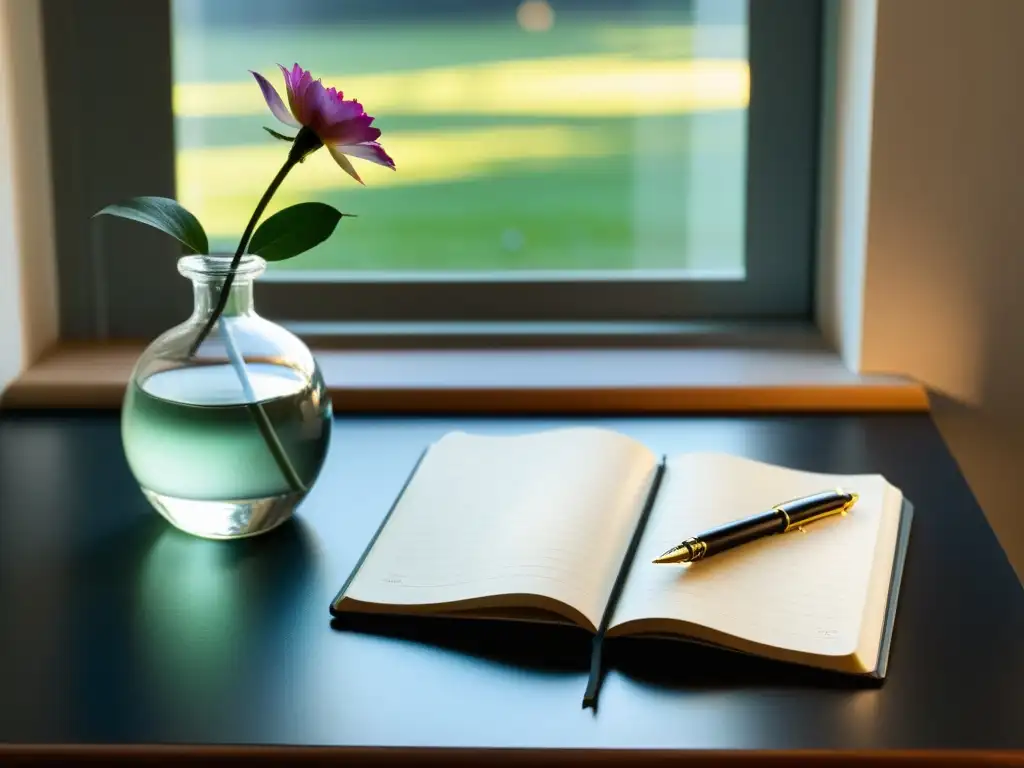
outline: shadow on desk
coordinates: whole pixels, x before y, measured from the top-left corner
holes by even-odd
[[[407,617],[351,613],[331,620],[332,629],[423,644],[518,669],[534,670],[540,673],[585,673],[589,667],[591,635],[575,627],[555,625],[535,625],[519,622],[429,617]]]
[[[866,677],[854,676],[766,659],[733,651],[683,641],[641,638],[616,638],[607,643],[604,651],[605,666],[639,682],[670,689],[705,690],[768,688],[783,689],[808,688],[846,690],[862,690],[880,687],[881,681]]]
[[[402,617],[352,613],[331,620],[332,629],[427,645],[525,671],[535,671],[539,674],[562,673],[586,673],[589,669],[592,635],[575,627],[489,620],[456,619],[432,617]],[[603,653],[605,670],[612,669],[638,682],[668,689],[688,690],[774,688],[820,688],[858,690],[878,687],[880,681],[769,660],[693,643],[649,638],[616,638],[606,642]]]

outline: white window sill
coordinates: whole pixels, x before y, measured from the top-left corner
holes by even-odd
[[[905,377],[852,374],[831,351],[733,348],[639,349],[511,349],[325,350],[316,352],[337,412],[472,413],[560,412],[565,413],[812,412],[927,411],[929,407],[926,389]],[[0,399],[2,408],[118,408],[141,344],[61,344],[13,382]]]

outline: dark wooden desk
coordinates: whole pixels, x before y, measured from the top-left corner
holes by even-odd
[[[2,415],[0,425],[0,743],[48,745],[328,745],[350,748],[520,748],[572,750],[644,749],[647,757],[677,757],[664,750],[1007,750],[1024,748],[1024,592],[928,416],[590,419],[637,437],[661,452],[717,449],[822,472],[883,472],[915,502],[916,513],[893,644],[889,678],[881,688],[680,644],[623,641],[609,649],[610,669],[596,714],[579,707],[586,678],[587,638],[570,631],[426,622],[356,623],[350,631],[332,630],[327,608],[423,447],[449,429],[513,432],[575,422],[551,419],[354,419],[337,421],[327,467],[296,522],[263,539],[231,544],[193,540],[171,529],[146,506],[123,461],[116,414]],[[452,762],[451,753],[360,750],[350,753],[364,759],[414,755]],[[551,760],[581,755],[561,750]],[[612,751],[592,757],[633,757]],[[536,758],[533,751],[502,755]]]

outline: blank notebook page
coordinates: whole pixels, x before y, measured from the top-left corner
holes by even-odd
[[[669,461],[662,485],[613,619],[613,624],[652,618],[684,620],[768,646],[815,654],[842,656],[856,653],[868,602],[876,551],[884,518],[891,518],[892,493],[898,493],[880,475],[836,476],[795,471],[733,456],[714,454],[685,454]],[[651,560],[684,539],[712,528],[768,509],[787,500],[838,486],[860,494],[859,501],[846,517],[839,515],[809,524],[804,530],[771,536],[695,563],[681,566],[652,564]]]
[[[576,428],[513,437],[448,434],[430,448],[345,595],[370,603],[425,605],[501,595],[540,594],[572,605],[597,625],[637,522],[657,462],[653,454],[636,441],[603,429]]]

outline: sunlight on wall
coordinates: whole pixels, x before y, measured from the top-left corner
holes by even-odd
[[[492,62],[464,66],[431,68],[415,71],[354,76],[324,75],[323,82],[344,84],[346,93],[366,99],[372,114],[403,115],[449,114],[624,117],[705,110],[745,108],[749,101],[749,68],[746,59],[648,60],[615,55],[595,55]],[[254,82],[184,83],[174,85],[174,112],[177,117],[201,117],[264,114],[267,109]],[[265,72],[283,93],[281,78]]]

